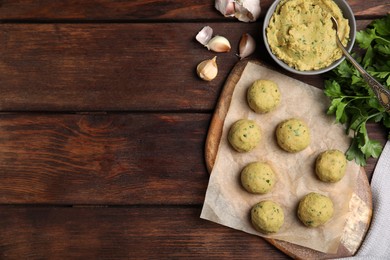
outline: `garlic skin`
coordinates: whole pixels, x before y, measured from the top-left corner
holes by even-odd
[[[216,61],[217,56],[216,55],[213,59],[205,60],[199,63],[197,67],[197,75],[202,79],[206,81],[210,81],[214,79],[217,75],[218,73],[218,69]]]
[[[215,52],[228,52],[231,50],[231,46],[230,43],[225,37],[217,35],[218,36],[215,36],[204,46],[208,48],[208,50],[211,50]]]
[[[260,0],[236,0],[235,3],[235,11],[236,9],[235,15],[238,20],[245,22],[253,22],[257,20],[259,18],[261,10],[260,4]]]
[[[260,0],[215,0],[215,8],[219,11],[225,16],[234,16],[230,13],[234,10],[234,15],[238,20],[245,22],[252,22],[256,21],[259,17],[261,11]]]
[[[256,47],[256,43],[254,39],[250,34],[246,33],[244,33],[241,38],[240,42],[239,43],[239,55],[240,59],[242,59],[249,56],[250,55],[255,51]]]
[[[209,26],[204,26],[201,31],[200,30],[196,36],[196,40],[200,43],[205,46],[210,40],[213,34],[213,29]]]
[[[215,8],[221,12],[225,17],[230,17],[234,16],[235,12],[235,5],[234,0],[216,0],[215,3]]]

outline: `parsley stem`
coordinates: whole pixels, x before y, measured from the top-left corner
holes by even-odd
[[[367,116],[366,116],[364,120],[357,125],[356,130],[354,135],[356,136],[358,132],[359,134],[359,130],[362,126],[362,125],[367,123],[367,121],[374,117],[378,116],[379,115],[383,113],[381,112],[377,112],[377,113]]]
[[[390,41],[384,38],[377,35],[376,38],[386,42],[388,44],[390,44]]]
[[[368,99],[372,97],[370,96],[343,96],[345,95],[341,96],[341,98],[352,98],[353,100],[362,99]]]

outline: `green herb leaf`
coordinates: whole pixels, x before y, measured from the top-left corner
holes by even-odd
[[[331,102],[327,114],[334,114],[337,122],[346,124],[347,134],[352,130],[355,132],[350,146],[346,154],[348,160],[353,160],[360,165],[366,165],[366,160],[371,157],[377,158],[380,154],[382,150],[382,146],[380,142],[370,139],[367,129],[366,124],[372,122],[381,124],[386,128],[390,130],[390,114],[381,106],[372,90],[364,80],[358,71],[348,62],[345,59],[341,64],[326,75],[324,94],[330,98]],[[356,42],[361,49],[351,54],[363,67],[383,85],[389,87],[390,85],[390,13],[384,18],[374,20],[368,27],[368,28],[357,33]]]
[[[373,60],[375,56],[373,49],[370,44],[367,49],[366,54],[365,53],[362,63],[363,61],[363,67],[366,69],[373,64]]]
[[[346,154],[346,158],[349,160],[353,160],[358,164],[362,166],[365,166],[366,164],[366,160],[363,153],[358,146],[357,140],[355,139],[353,139],[351,145],[347,151]]]
[[[382,146],[379,141],[373,140],[369,140],[361,147],[360,148],[362,152],[363,152],[366,157],[369,157],[378,158],[382,151]]]
[[[345,108],[347,105],[347,103],[343,102],[341,98],[340,102],[338,102],[336,110],[336,121],[338,122],[345,123],[346,121],[346,117],[347,117],[345,113],[344,112]],[[334,100],[336,100],[335,98]]]
[[[390,46],[386,45],[377,45],[375,48],[377,52],[378,52],[384,55],[390,55]]]
[[[387,128],[390,128],[390,115],[388,113],[384,113],[383,116],[383,121],[382,121],[384,126]]]
[[[349,124],[348,130],[350,130],[350,129],[355,131],[359,130],[359,126],[366,120],[367,116],[359,113],[355,113],[352,117],[351,121],[350,122],[350,126]]]
[[[334,80],[332,81],[326,81],[325,84],[325,88],[324,93],[329,97],[338,97],[342,95],[341,88],[339,84],[335,81]]]
[[[371,42],[377,38],[376,34],[374,29],[368,29],[365,31],[360,31],[356,33],[356,40],[361,48],[366,49],[371,45]]]
[[[371,25],[372,27],[376,28],[377,32],[382,36],[390,36],[390,16],[386,16],[385,18],[374,20]]]

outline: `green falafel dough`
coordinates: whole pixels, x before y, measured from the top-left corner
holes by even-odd
[[[228,134],[228,140],[231,145],[236,151],[241,152],[248,152],[252,150],[257,146],[260,141],[261,137],[261,130],[255,121],[246,119],[242,119],[235,122],[231,127]]]
[[[276,83],[272,81],[268,80],[257,80],[248,88],[247,95],[247,101],[249,106],[254,112],[259,113],[265,113],[269,112],[273,110],[277,107],[280,102],[280,92],[278,87]]]
[[[282,122],[277,126],[276,133],[277,142],[281,148],[288,152],[295,153],[304,150],[310,143],[310,132],[308,127],[304,121],[298,119],[292,118]]]
[[[251,210],[251,221],[254,228],[258,231],[265,234],[278,232],[284,222],[284,212],[280,205],[272,201],[262,201],[254,205]]]
[[[312,192],[303,197],[300,202],[298,208],[298,217],[305,226],[312,227],[316,227],[325,223],[332,218],[334,210],[333,208],[333,204],[332,200],[328,197],[324,195],[318,193]]]
[[[261,162],[253,162],[244,167],[244,168],[241,172],[241,184],[248,192],[258,194],[264,194],[272,190],[273,186],[275,185],[276,179],[275,173],[268,163]]]
[[[337,150],[328,150],[323,152],[317,157],[316,162],[316,174],[321,181],[334,183],[340,181],[344,177],[346,170],[347,161],[345,155],[341,151]]]

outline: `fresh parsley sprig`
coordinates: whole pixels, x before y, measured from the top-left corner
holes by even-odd
[[[332,100],[327,114],[335,114],[337,122],[345,124],[347,129],[347,135],[352,129],[354,132],[352,142],[346,154],[348,160],[354,160],[360,165],[364,166],[369,157],[378,158],[382,150],[382,145],[377,140],[373,140],[369,137],[366,126],[367,122],[374,122],[379,123],[390,130],[390,114],[380,105],[373,92],[356,69],[348,62],[345,59],[339,66],[326,75],[325,86],[324,93]],[[389,88],[390,84],[390,13],[386,17],[375,20],[364,30],[357,32],[356,39],[360,49],[351,55],[364,67],[367,72],[373,76],[383,85]]]

